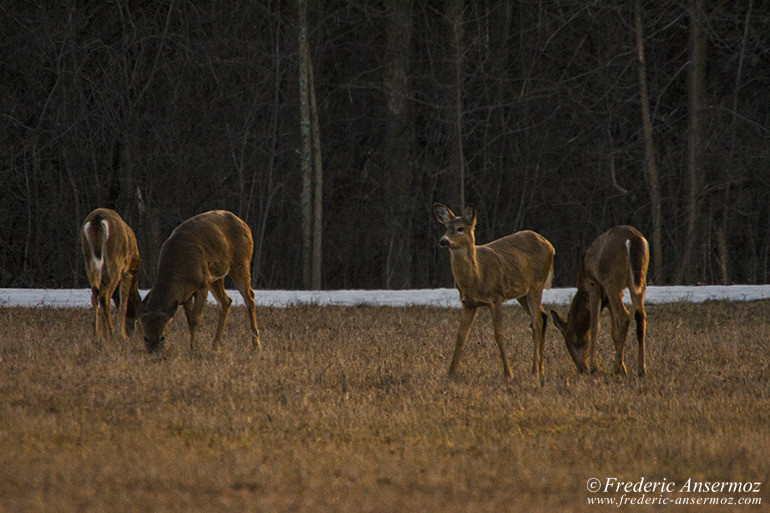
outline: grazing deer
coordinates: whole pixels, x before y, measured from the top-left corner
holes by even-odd
[[[646,374],[645,359],[645,340],[646,318],[644,303],[649,255],[648,243],[641,233],[631,226],[616,226],[600,235],[586,250],[579,267],[576,294],[572,301],[566,321],[552,310],[554,323],[564,336],[569,353],[580,373],[589,370],[587,358],[590,351],[592,371],[598,371],[596,347],[600,312],[605,306],[609,306],[612,324],[611,335],[616,351],[616,372],[623,375],[627,373],[624,361],[624,345],[630,321],[630,316],[622,301],[623,290],[628,288],[635,313],[636,329],[639,350],[638,361],[638,372],[640,376]]]
[[[120,337],[125,340],[133,330],[136,316],[136,306],[140,300],[137,286],[140,269],[140,259],[135,234],[116,211],[104,208],[97,208],[86,217],[81,230],[81,243],[87,276],[91,287],[94,339],[100,338],[99,315],[100,310],[109,336],[114,337],[110,301],[114,299],[118,312],[118,321]]]
[[[491,310],[495,339],[500,351],[505,377],[511,378],[512,374],[505,354],[502,327],[501,303],[515,297],[530,317],[534,350],[532,373],[543,375],[543,354],[547,315],[541,307],[542,289],[550,287],[553,275],[554,248],[544,237],[532,231],[520,231],[478,247],[475,243],[476,209],[470,204],[458,218],[445,205],[435,204],[434,211],[437,218],[447,229],[439,244],[449,249],[452,269],[455,285],[459,292],[462,305],[462,320],[456,336],[456,343],[449,371],[450,376],[455,374],[464,344],[476,315],[478,307],[485,306]]]
[[[154,352],[165,340],[165,332],[168,324],[181,303],[184,308],[190,332],[190,350],[195,353],[196,331],[210,290],[221,306],[213,347],[217,348],[221,340],[225,323],[232,300],[225,292],[224,279],[228,274],[245,301],[249,320],[253,347],[258,348],[261,344],[256,319],[256,310],[251,282],[250,264],[253,251],[253,242],[251,230],[245,222],[228,211],[219,210],[206,212],[195,216],[180,224],[163,244],[160,252],[155,284],[138,308],[140,314],[139,318],[144,330],[145,344],[148,352]]]

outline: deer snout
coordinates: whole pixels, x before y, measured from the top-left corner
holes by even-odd
[[[450,242],[449,239],[445,236],[440,239],[439,244],[442,247],[448,247],[450,246]]]
[[[165,340],[165,336],[161,336],[160,338],[155,338],[145,337],[145,347],[148,354],[152,354],[157,352],[164,346]]]
[[[153,340],[147,337],[145,337],[145,346],[147,353],[152,354],[158,351],[160,347],[159,341]]]

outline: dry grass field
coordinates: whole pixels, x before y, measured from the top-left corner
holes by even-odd
[[[488,313],[482,313],[469,338],[457,381],[445,377],[460,313],[456,310],[434,308],[308,307],[257,310],[265,350],[251,351],[243,308],[232,309],[223,346],[216,354],[210,351],[216,308],[208,306],[201,335],[202,356],[189,357],[185,316],[177,313],[168,345],[158,357],[145,355],[138,336],[126,348],[111,344],[93,346],[87,309],[0,308],[0,511],[552,511],[608,511],[610,506],[588,505],[590,497],[621,497],[621,493],[592,494],[586,490],[589,478],[677,482],[677,490],[686,480],[761,482],[761,492],[728,495],[761,499],[767,509],[770,451],[770,302],[722,303],[648,306],[648,377],[636,377],[636,342],[629,332],[628,379],[609,374],[578,375],[555,328],[548,324],[545,382],[530,376],[532,350],[526,317],[517,306],[505,309],[505,331],[515,379],[504,382]],[[603,313],[599,364],[612,369],[607,312]],[[648,497],[704,497],[715,494],[648,493]],[[703,506],[676,506],[675,511],[703,511]]]

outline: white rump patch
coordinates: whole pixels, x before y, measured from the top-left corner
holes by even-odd
[[[91,262],[92,266],[95,271],[93,278],[96,283],[91,285],[97,285],[101,282],[101,278],[103,270],[107,241],[109,236],[109,225],[106,219],[102,219],[100,223],[103,229],[103,234],[101,244],[101,256],[96,258],[95,251],[95,244],[98,242],[93,240],[93,230],[92,221],[85,223],[83,227],[83,232],[91,250]]]
[[[102,219],[101,222],[104,232],[103,239],[103,243],[104,245],[109,237],[109,225],[106,219]]]
[[[107,247],[107,243],[109,236],[109,225],[106,219],[102,219],[101,223],[103,230],[103,235],[101,257],[99,260],[99,264],[98,268],[101,270],[104,260],[106,256]]]
[[[92,259],[92,264],[95,269],[100,272],[102,271],[103,263],[103,258],[96,258],[95,255]]]
[[[627,249],[627,253],[629,254],[630,257],[630,245],[631,243],[630,239],[627,239],[625,243]]]

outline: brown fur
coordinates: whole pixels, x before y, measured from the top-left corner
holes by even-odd
[[[224,277],[229,275],[246,303],[254,348],[261,346],[256,319],[256,311],[251,283],[250,263],[253,251],[253,241],[251,231],[247,224],[230,212],[220,210],[202,213],[180,224],[163,244],[160,254],[155,284],[140,306],[140,317],[148,351],[153,351],[164,341],[166,328],[179,305],[184,307],[190,331],[190,348],[194,353],[196,332],[209,291],[214,295],[221,307],[213,348],[217,348],[222,336],[224,326],[232,300],[225,292]]]
[[[571,304],[566,322],[553,310],[554,322],[564,336],[568,350],[579,371],[590,370],[587,359],[590,351],[592,369],[597,371],[596,342],[598,327],[598,315],[605,306],[609,307],[612,319],[612,337],[616,351],[616,372],[625,375],[624,352],[625,339],[630,321],[630,316],[622,301],[622,291],[628,287],[635,314],[639,350],[638,371],[640,375],[646,374],[645,357],[645,345],[646,316],[644,308],[644,298],[646,287],[646,277],[649,261],[648,243],[639,231],[629,226],[617,226],[601,234],[589,247],[583,256],[578,274],[577,292]]]
[[[530,317],[534,343],[533,373],[543,374],[543,356],[544,336],[547,317],[541,307],[542,291],[550,286],[553,273],[554,248],[543,236],[531,231],[521,231],[480,246],[475,245],[476,212],[474,207],[468,206],[461,217],[456,216],[445,206],[437,203],[434,207],[437,218],[446,226],[447,230],[440,243],[450,250],[451,265],[456,287],[459,291],[463,309],[461,324],[457,334],[455,350],[449,374],[453,375],[456,371],[460,356],[478,307],[485,306],[491,310],[496,341],[500,350],[504,374],[507,378],[512,376],[505,354],[501,318],[501,304],[508,299],[517,299]]]
[[[91,297],[93,316],[93,331],[95,339],[100,337],[99,314],[100,309],[109,337],[115,337],[110,311],[110,299],[114,301],[118,311],[119,336],[125,340],[133,329],[136,314],[134,309],[139,301],[138,282],[140,267],[140,259],[135,234],[116,211],[104,208],[98,208],[90,213],[83,222],[80,232],[82,249],[86,271],[91,288]],[[102,261],[101,269],[95,262]],[[106,234],[102,221],[107,224]]]

